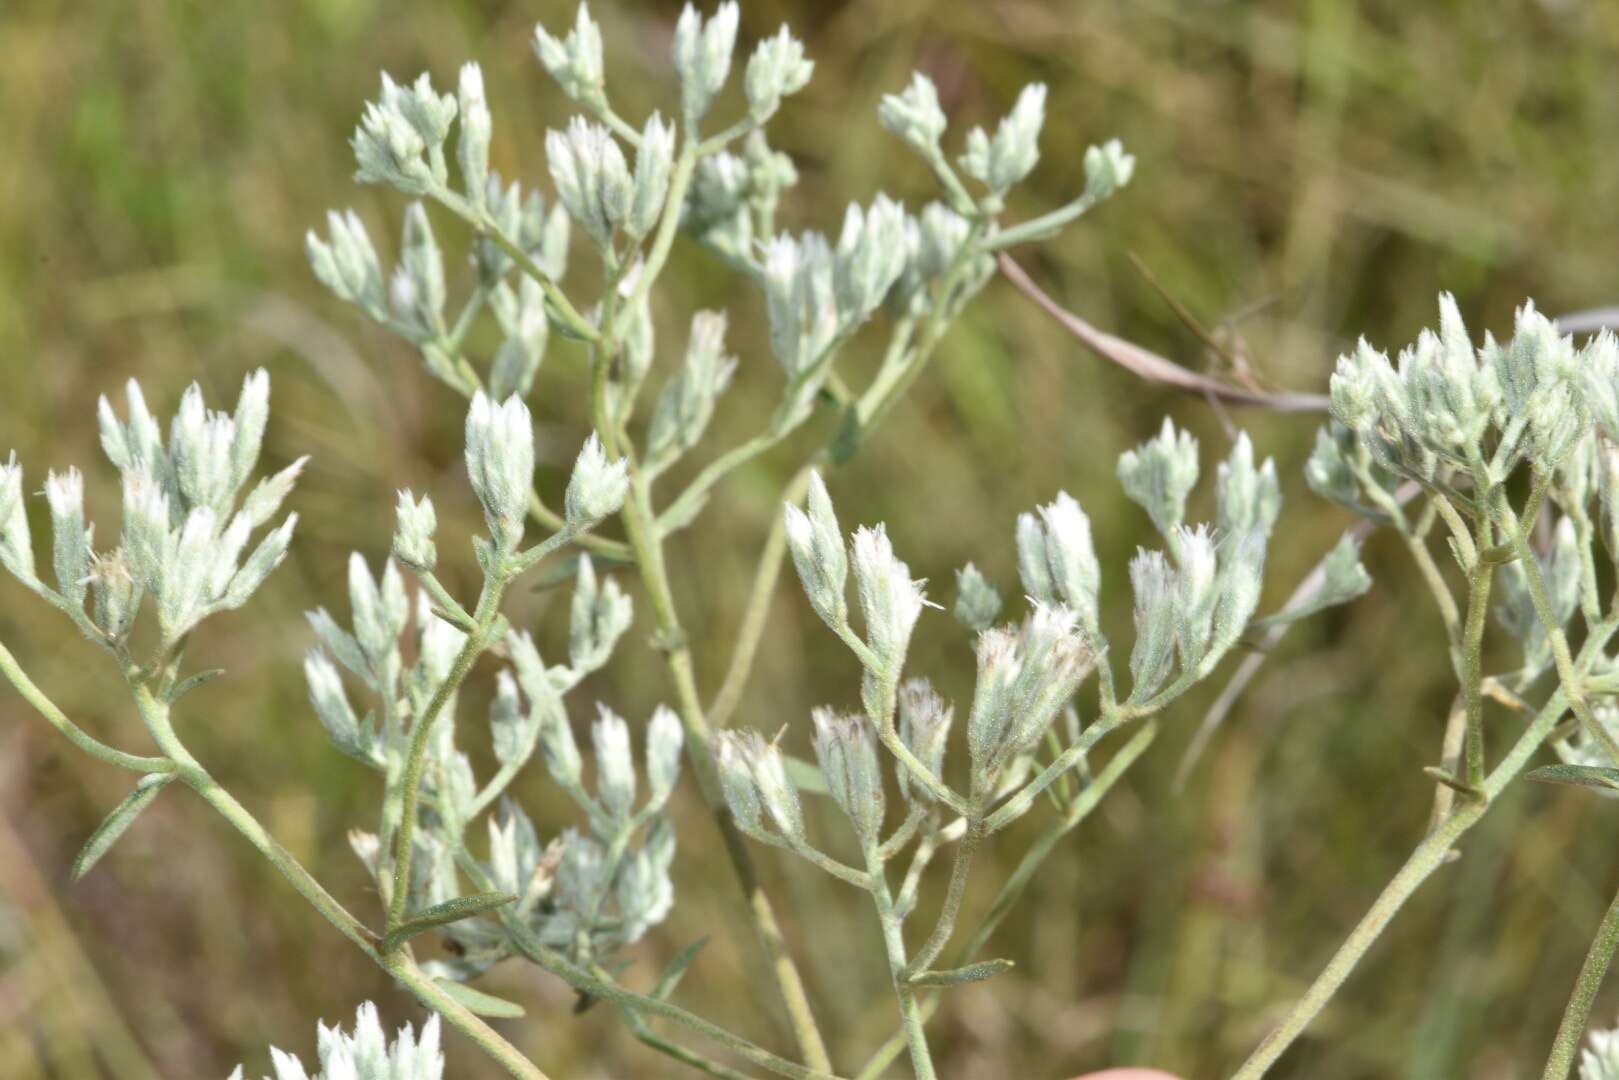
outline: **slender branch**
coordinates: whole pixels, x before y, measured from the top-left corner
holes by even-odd
[[[867,869],[872,881],[871,893],[880,922],[894,990],[916,1080],[935,1080],[936,1075],[924,1029],[924,1021],[915,989],[909,982],[909,971],[902,931],[902,916],[896,908],[887,883],[877,845],[868,839],[863,845]]]
[[[971,866],[978,847],[985,834],[983,820],[969,817],[966,832],[955,853],[945,900],[934,931],[908,965],[907,971],[912,974],[930,969],[943,951],[952,936],[964,896]]]
[[[1543,1080],[1564,1080],[1571,1072],[1595,998],[1619,944],[1619,894],[1616,894],[1606,912],[1592,941],[1559,1026],[1543,1074]]]
[[[134,771],[145,773],[164,773],[176,771],[177,766],[171,758],[132,755],[109,746],[87,733],[64,714],[37,686],[22,669],[8,649],[0,642],[0,671],[19,693],[48,723],[77,747],[98,760]]]

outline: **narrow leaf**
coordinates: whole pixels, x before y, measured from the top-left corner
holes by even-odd
[[[709,937],[705,935],[682,949],[668,965],[650,996],[659,999],[666,999],[673,993],[686,970],[709,941]]]
[[[944,987],[986,980],[1011,969],[1014,965],[1013,961],[1005,959],[992,959],[953,969],[924,971],[910,978],[912,984],[918,986]]]
[[[195,673],[177,684],[169,693],[168,700],[172,703],[204,684],[212,681],[225,673],[225,668],[207,670]]]
[[[175,777],[172,772],[144,776],[132,791],[102,822],[88,840],[74,862],[70,879],[77,881],[90,871],[116,842],[139,815]]]
[[[507,893],[481,893],[456,898],[428,908],[416,914],[389,933],[384,940],[383,953],[389,953],[411,938],[435,928],[481,914],[515,901],[517,896]]]
[[[526,1014],[522,1005],[474,989],[458,982],[443,978],[435,978],[434,982],[447,994],[476,1015],[494,1018],[520,1018]]]
[[[1547,783],[1588,787],[1619,791],[1619,769],[1608,767],[1573,765],[1552,765],[1538,768],[1528,774],[1529,779]]]

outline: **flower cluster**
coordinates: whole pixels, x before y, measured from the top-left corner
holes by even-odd
[[[318,1025],[317,1050],[320,1069],[312,1078],[297,1056],[274,1048],[270,1051],[276,1080],[443,1080],[445,1063],[440,1046],[440,1023],[437,1015],[430,1016],[424,1024],[418,1039],[411,1025],[406,1024],[392,1041],[386,1040],[375,1005],[367,1001],[358,1008],[352,1035],[337,1026]],[[229,1080],[243,1080],[244,1069],[238,1065]]]

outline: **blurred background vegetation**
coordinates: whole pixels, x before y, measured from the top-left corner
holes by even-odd
[[[221,400],[258,364],[275,375],[269,464],[311,451],[293,555],[249,611],[216,619],[194,659],[230,675],[190,697],[183,721],[197,753],[333,891],[364,913],[375,907],[344,831],[372,824],[374,777],[329,748],[303,700],[304,609],[342,610],[345,553],[387,551],[395,487],[432,491],[452,538],[477,519],[459,472],[461,405],[407,353],[325,294],[306,269],[301,238],[329,206],[355,206],[382,238],[397,230],[402,200],[352,183],[346,140],[381,70],[448,83],[464,58],[481,59],[495,113],[497,165],[539,183],[542,133],[569,112],[529,52],[532,23],[570,21],[572,2],[319,0],[7,1],[0,25],[0,450],[15,446],[37,488],[47,467],[87,465],[92,513],[115,518],[114,480],[95,449],[93,402],[135,374],[165,414],[192,379]],[[932,74],[958,124],[994,120],[1027,80],[1051,85],[1043,161],[1012,213],[1035,213],[1072,197],[1085,145],[1117,134],[1140,159],[1134,186],[1058,241],[1021,255],[1036,279],[1089,320],[1200,369],[1213,361],[1133,261],[1275,385],[1317,389],[1355,335],[1398,346],[1433,319],[1435,294],[1453,289],[1475,329],[1502,331],[1525,295],[1555,314],[1619,300],[1612,221],[1619,194],[1619,5],[1590,0],[1527,2],[1032,0],[748,0],[742,20],[749,40],[790,19],[818,66],[773,130],[803,172],[784,223],[834,228],[844,203],[886,187],[915,204],[932,196],[924,169],[875,124],[874,105],[919,66]],[[934,1028],[948,1077],[1059,1077],[1108,1063],[1149,1062],[1201,1079],[1231,1069],[1341,939],[1424,827],[1450,681],[1434,614],[1393,544],[1374,538],[1366,555],[1378,588],[1351,608],[1298,628],[1276,652],[1181,791],[1171,777],[1208,697],[1177,704],[1156,747],[1042,874],[993,949],[1019,962],[1014,974],[951,995]],[[310,1054],[314,1018],[343,1019],[367,996],[398,1022],[417,1013],[194,799],[164,797],[83,884],[67,887],[72,855],[129,781],[73,753],[9,695],[0,695],[0,1077],[222,1077],[239,1059],[264,1072],[267,1041]],[[953,569],[971,558],[1014,593],[1013,517],[1066,487],[1090,510],[1107,573],[1108,619],[1128,626],[1125,561],[1150,530],[1113,481],[1114,458],[1170,415],[1201,435],[1210,467],[1230,436],[1210,406],[1145,386],[1083,351],[1002,280],[991,283],[905,404],[831,483],[845,522],[887,520],[901,552],[949,600]],[[1613,803],[1520,784],[1409,908],[1277,1075],[1319,1079],[1536,1075],[1584,947],[1619,872]],[[715,936],[680,993],[698,1011],[779,1042],[750,977],[753,956],[712,826],[689,787],[681,796],[676,912],[635,954],[638,980],[702,933]],[[810,919],[793,930],[838,1061],[858,1062],[894,1025],[870,914],[837,885],[763,852],[776,891]],[[717,683],[757,549],[806,440],[735,476],[673,553],[707,691]],[[803,744],[809,705],[854,702],[854,666],[792,588],[782,589],[740,720]],[[530,1011],[502,1029],[557,1077],[666,1076],[671,1067],[635,1044],[605,1007],[574,1017],[564,985],[513,965],[487,980]],[[139,730],[111,671],[13,582],[0,582],[0,636],[62,706],[92,730],[136,743]],[[747,434],[778,389],[758,299],[688,244],[661,292],[660,323],[677,343],[692,305],[726,306],[743,369],[714,429],[715,446]],[[1347,522],[1300,482],[1314,419],[1237,414],[1281,468],[1286,498],[1266,604],[1274,608]],[[670,95],[667,43],[676,5],[598,2],[619,110],[638,117]],[[533,399],[553,485],[584,430],[577,354],[555,342]],[[634,718],[667,693],[651,647],[636,639],[592,691]],[[947,617],[925,619],[912,664],[959,696],[970,690],[969,642]],[[566,811],[536,769],[518,786],[544,830],[561,829]],[[511,614],[555,641],[559,622],[545,594],[519,598]],[[472,582],[470,551],[442,542],[453,588]],[[451,1076],[494,1076],[492,1067],[452,1044]],[[1012,831],[990,857],[1009,869],[1029,834]],[[998,876],[983,862],[968,908],[981,911]],[[872,332],[850,358],[857,371],[881,343]],[[477,726],[485,684],[462,707]]]

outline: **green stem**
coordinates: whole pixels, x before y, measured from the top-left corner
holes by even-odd
[[[1485,798],[1467,800],[1421,842],[1303,996],[1235,1074],[1231,1080],[1255,1080],[1264,1075],[1335,994],[1394,915],[1425,880],[1446,861],[1453,844],[1486,814],[1489,804],[1524,767],[1555,726],[1559,717],[1569,708],[1570,698],[1566,687],[1559,687],[1482,786]]]
[[[1463,666],[1462,683],[1466,705],[1466,726],[1465,757],[1467,782],[1476,788],[1483,782],[1485,767],[1485,754],[1483,726],[1482,663],[1483,640],[1489,612],[1489,600],[1494,569],[1492,564],[1479,560],[1469,569],[1469,593],[1462,659]],[[1480,525],[1479,546],[1484,549],[1490,545],[1488,525]]]
[[[77,747],[98,760],[134,771],[145,773],[164,773],[176,771],[176,763],[169,758],[132,755],[108,746],[86,732],[66,716],[37,686],[20,667],[8,649],[0,643],[0,671],[19,693],[48,723]]]
[[[1617,894],[1607,910],[1588,951],[1558,1029],[1543,1074],[1543,1080],[1564,1080],[1571,1072],[1595,998],[1619,944],[1619,894]]]
[[[953,934],[964,896],[972,862],[985,833],[984,824],[981,818],[969,817],[966,832],[956,851],[944,903],[933,932],[909,964],[907,972],[913,974],[930,969],[943,951]]]
[[[864,845],[867,870],[871,880],[871,892],[879,918],[893,986],[916,1080],[935,1080],[936,1075],[924,1029],[924,1020],[915,989],[908,980],[909,970],[903,936],[902,919],[893,902],[876,844],[868,840]]]
[[[444,680],[440,683],[423,714],[415,719],[407,752],[401,788],[401,814],[395,846],[394,874],[385,930],[390,933],[404,921],[408,900],[421,784],[429,738],[434,722],[466,677],[476,659],[488,645],[488,637],[498,618],[500,601],[508,579],[503,568],[496,568],[486,580],[474,614],[475,630],[468,635]]]

